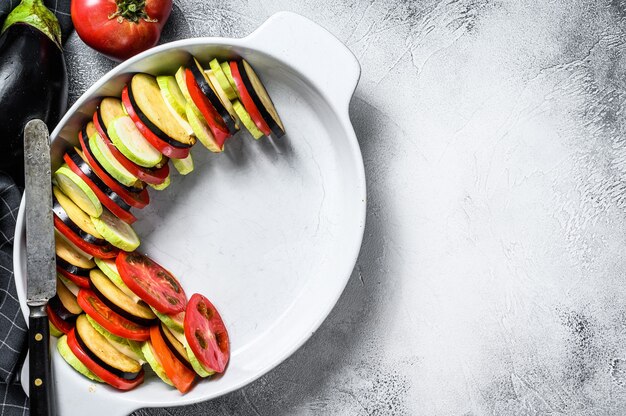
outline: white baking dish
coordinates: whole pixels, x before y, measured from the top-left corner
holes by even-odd
[[[76,132],[91,115],[100,96],[117,95],[133,72],[172,73],[193,54],[206,63],[210,57],[244,57],[252,64],[266,84],[285,123],[288,135],[273,143],[267,139],[256,142],[245,132],[228,141],[225,154],[212,155],[199,145],[193,149],[196,171],[185,177],[173,175],[171,188],[159,193],[151,191],[151,205],[142,211],[137,210],[136,230],[142,238],[141,248],[179,277],[189,296],[197,290],[212,299],[222,314],[231,335],[232,353],[229,367],[221,378],[201,381],[189,394],[181,395],[148,372],[144,385],[124,394],[103,385],[91,383],[67,366],[55,351],[53,360],[60,415],[123,415],[142,407],[182,405],[211,399],[244,386],[275,367],[301,346],[322,323],[340,296],[353,269],[361,243],[365,218],[366,194],[362,157],[348,114],[348,106],[361,71],[354,55],[327,31],[296,13],[278,13],[244,39],[206,38],[188,39],[158,46],[119,65],[95,84],[74,104],[52,134],[54,160],[58,164],[66,147],[77,142]],[[25,300],[24,211],[22,202],[17,221],[14,258],[16,284],[24,316],[29,315]]]

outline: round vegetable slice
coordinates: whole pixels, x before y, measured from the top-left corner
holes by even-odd
[[[60,330],[49,320],[49,332],[52,337],[58,338],[64,335],[64,333]]]
[[[104,303],[121,316],[140,325],[149,326],[157,322],[157,318],[150,308],[143,303],[137,303],[131,298],[124,293],[100,270],[95,269],[90,272],[91,289]]]
[[[80,177],[71,170],[68,166],[64,165],[59,168],[54,174],[54,178],[57,184],[62,191],[66,195],[83,211],[92,216],[98,216],[102,211],[102,205],[94,192]]]
[[[134,341],[119,337],[111,333],[105,329],[88,315],[86,315],[87,319],[94,329],[108,340],[118,351],[142,364],[145,363],[145,359],[141,351],[141,346],[142,342]]]
[[[75,284],[80,288],[89,288],[89,280],[87,277],[72,273],[65,268],[60,264],[59,258],[57,258],[57,272],[62,275],[67,279]],[[90,270],[86,270],[87,276]],[[68,265],[74,267],[76,266]]]
[[[230,345],[228,333],[221,317],[219,313],[212,303],[205,297],[199,294],[194,294],[189,301],[185,313],[184,327],[185,329],[185,337],[192,352],[205,369],[214,371],[220,373],[224,371],[229,360],[230,354]]]
[[[170,314],[174,314],[185,310],[187,299],[184,290],[176,278],[168,271],[147,256],[135,252],[131,253],[121,252],[116,259],[116,264],[120,275],[125,284],[146,303],[161,313]]]
[[[185,74],[185,80],[188,90],[193,102],[199,110],[209,127],[220,149],[222,149],[225,142],[231,135],[231,134],[222,117],[216,110],[210,100],[203,92],[197,82],[192,71],[187,67]],[[189,116],[189,112],[187,112],[188,118]]]
[[[281,120],[269,95],[254,70],[247,61],[242,59],[236,62],[238,69],[238,73],[244,86],[257,107],[262,118],[270,128],[274,136],[278,138],[284,135],[285,129]]]
[[[67,336],[67,342],[70,349],[79,360],[92,372],[106,383],[119,390],[130,390],[142,383],[144,379],[144,373],[143,369],[141,370],[136,378],[132,380],[126,380],[111,373],[96,363],[85,351],[78,343],[73,329]]]
[[[82,310],[78,304],[75,295],[65,286],[61,280],[57,276],[57,284],[56,289],[57,295],[61,303],[71,314],[76,315],[81,314]]]
[[[66,334],[70,332],[74,326],[73,322],[69,322],[61,319],[51,306],[49,303],[46,307],[46,310],[49,320],[57,329]]]
[[[64,154],[64,160],[70,169],[80,177],[95,193],[103,206],[107,208],[119,218],[130,224],[136,221],[136,217],[129,212],[130,207],[114,192],[107,186],[100,179],[86,162],[81,157],[76,149],[71,153]]]
[[[193,134],[193,130],[187,120],[185,109],[187,102],[180,89],[174,76],[157,76],[157,82],[166,105],[172,115],[178,122],[189,134]]]
[[[133,251],[140,245],[140,241],[132,226],[122,221],[117,217],[108,211],[104,211],[99,218],[92,217],[91,220],[95,227],[102,236],[106,240],[114,246],[122,250],[129,251]]]
[[[211,85],[211,84],[204,69],[194,56],[189,64],[189,69],[193,75],[194,78],[197,85],[205,96],[206,96],[213,107],[220,116],[223,122],[232,136],[236,131],[235,121],[231,116]]]
[[[225,62],[221,62],[220,65],[228,81],[238,97],[239,97],[239,93],[236,86],[234,79],[232,77],[231,69],[228,61]]]
[[[101,334],[91,325],[86,315],[82,315],[77,318],[75,330],[75,335],[79,344],[91,358],[101,366],[117,376],[126,379],[134,379],[142,369],[140,363],[120,352]]]
[[[157,185],[154,185],[150,184],[149,186],[154,189],[158,191],[164,190],[164,189],[168,188],[171,183],[171,178],[168,176],[165,181],[161,184]]]
[[[79,207],[57,187],[53,185],[53,211],[62,221],[89,243],[99,245],[106,243],[94,226],[88,214]]]
[[[132,186],[137,183],[138,178],[126,169],[111,153],[111,151],[104,141],[104,139],[97,133],[89,137],[89,145],[93,156],[108,173],[120,183],[126,186]]]
[[[144,208],[149,202],[149,196],[145,187],[137,189],[131,189],[117,182],[114,178],[110,176],[93,156],[90,149],[88,137],[84,130],[79,133],[79,141],[85,157],[90,166],[101,180],[111,189],[123,199],[125,203],[136,208]],[[93,127],[93,123],[90,123]]]
[[[65,210],[63,209],[55,198],[53,201],[53,209],[54,217],[62,222],[73,232],[82,238],[86,242],[90,244],[99,245],[106,244],[106,241],[101,238],[98,238],[93,235],[88,233],[83,230],[73,222]]]
[[[126,85],[122,91],[122,101],[127,112],[143,136],[156,148],[164,155],[171,158],[185,158],[189,153],[189,146],[173,141],[166,141],[164,140],[149,129],[143,122],[147,120],[141,120],[139,115],[133,107],[128,87]]]
[[[95,266],[95,263],[91,260],[91,256],[86,253],[67,240],[57,229],[55,232],[55,250],[57,257],[63,260],[69,264],[79,269],[84,269],[89,270]],[[80,274],[79,271],[73,271],[69,270],[73,273]]]
[[[110,122],[117,118],[125,115],[124,109],[120,99],[113,97],[106,97],[102,99],[95,112],[96,116],[93,121],[97,130],[96,120],[102,123],[101,126],[105,133],[108,128]]]
[[[269,126],[262,116],[250,93],[247,89],[239,72],[239,69],[236,61],[231,61],[230,63],[231,73],[234,80],[241,99],[242,103],[259,130],[263,132],[264,135],[268,136],[271,134],[271,130]]]
[[[66,277],[61,273],[57,272],[57,277],[63,284],[74,296],[74,300],[77,295],[80,288],[78,285],[71,280]]]
[[[190,363],[185,347],[165,324],[161,323],[159,326],[160,333],[168,347],[172,351],[179,361],[180,361],[191,370],[194,371]],[[179,336],[182,334],[176,334]],[[182,336],[184,337],[184,333]]]
[[[115,335],[135,341],[144,341],[149,339],[149,329],[145,327],[136,324],[122,317],[113,311],[100,300],[91,290],[81,289],[77,298],[79,304],[86,314],[87,314],[108,331]]]
[[[101,259],[95,258],[94,260],[99,269],[125,294],[131,298],[136,304],[142,300],[128,288],[120,276],[116,266],[115,259]]]
[[[72,367],[79,373],[92,380],[98,382],[104,382],[92,372],[77,358],[69,347],[67,343],[67,336],[61,336],[57,342],[57,349],[62,358]]]
[[[173,315],[163,314],[159,312],[152,308],[157,317],[169,328],[175,331],[184,332],[184,318],[185,314],[184,311]]]
[[[122,116],[112,121],[108,126],[108,131],[110,139],[120,151],[126,157],[136,164],[143,167],[150,168],[156,166],[163,158],[162,154],[155,148],[142,136],[129,116]]]
[[[143,343],[141,351],[149,365],[158,377],[165,383],[173,387],[173,384],[165,372],[162,365],[151,344],[149,340],[148,342]]]
[[[130,172],[140,180],[152,184],[157,184],[162,183],[164,179],[169,173],[169,167],[165,161],[161,160],[162,166],[160,167],[148,168],[140,166],[132,161],[123,154],[118,149],[106,133],[104,129],[104,122],[101,118],[99,112],[95,112],[93,118],[93,122],[96,129],[113,155],[117,160],[121,164]]]
[[[217,59],[213,59],[209,64],[210,68],[213,72],[217,81],[229,100],[237,100],[237,95],[235,91],[229,81],[220,64]]]
[[[165,101],[161,95],[159,86],[155,77],[144,73],[139,73],[134,75],[129,84],[129,97],[135,111],[144,124],[154,133],[163,140],[167,141],[176,146],[178,144],[189,147],[195,143],[195,139],[178,122],[167,108]]]
[[[211,130],[204,118],[197,110],[192,102],[187,103],[186,111],[187,117],[198,139],[206,148],[212,152],[218,153],[223,151],[223,143],[219,144],[215,139]]]
[[[65,321],[72,325],[74,325],[77,315],[69,311],[63,304],[60,299],[58,295],[56,295],[49,299],[48,304],[54,312],[60,319]]]
[[[77,247],[77,248],[91,256],[103,258],[112,258],[117,256],[118,250],[109,244],[103,245],[96,245],[88,243],[72,230],[55,215],[54,218],[54,226],[66,239]]]
[[[241,122],[255,139],[259,139],[264,135],[262,131],[258,129],[254,122],[251,118],[249,114],[239,100],[233,101],[233,107],[235,111],[238,115]]]
[[[171,161],[176,170],[182,175],[186,175],[194,170],[194,164],[191,153],[184,159],[171,159]]]
[[[209,80],[209,84],[213,90],[220,100],[226,110],[230,115],[231,119],[234,120],[236,129],[239,129],[239,118],[237,114],[234,110],[231,102],[222,88],[214,74],[213,70],[204,71],[205,79]]]
[[[190,390],[195,379],[195,373],[187,367],[184,363],[180,361],[172,350],[168,346],[161,333],[160,326],[153,326],[150,331],[150,341],[155,353],[158,357],[161,364],[166,374],[173,384],[181,393],[185,393]]]

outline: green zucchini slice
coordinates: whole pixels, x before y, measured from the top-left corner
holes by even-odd
[[[102,383],[103,381],[86,367],[74,354],[69,347],[67,343],[67,339],[66,335],[61,335],[57,342],[57,349],[62,358],[73,368],[79,373],[88,378],[94,381]]]
[[[123,115],[110,122],[108,126],[108,136],[120,152],[130,160],[140,166],[149,168],[157,165],[162,159],[162,154],[147,141],[139,131],[130,117]]]
[[[110,150],[100,135],[96,133],[89,138],[89,147],[94,157],[110,175],[122,184],[126,186],[134,186],[139,179],[126,169],[112,154]]]
[[[133,76],[129,86],[132,90],[132,95],[139,111],[145,115],[155,126],[169,137],[183,144],[190,145],[194,145],[194,139],[192,135],[184,129],[178,121],[173,116],[167,107],[159,88],[156,78],[150,75],[141,73]]]
[[[182,175],[186,175],[194,170],[194,166],[193,159],[190,152],[187,157],[183,159],[178,159],[172,158],[171,160],[173,165],[178,172]]]
[[[99,200],[91,188],[76,174],[65,164],[55,172],[54,177],[56,183],[63,192],[66,195],[83,211],[92,216],[99,216],[102,211],[102,206]]]
[[[95,227],[105,240],[114,246],[122,250],[129,251],[133,251],[140,245],[140,241],[132,226],[121,220],[109,211],[105,209],[100,217],[90,217]]]
[[[214,75],[221,88],[226,95],[229,100],[234,100],[238,98],[236,93],[229,81],[220,64],[216,58],[209,62],[210,68]]]
[[[264,136],[263,132],[260,131],[254,122],[251,118],[249,114],[239,100],[235,100],[232,105],[239,118],[241,122],[255,139],[259,140],[258,139]]]
[[[173,384],[167,375],[154,351],[150,341],[146,341],[143,345],[141,350],[147,362],[160,379],[168,385],[173,386]]]

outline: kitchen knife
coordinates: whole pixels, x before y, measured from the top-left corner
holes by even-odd
[[[40,120],[32,120],[26,124],[24,131],[25,194],[27,263],[27,303],[30,309],[29,322],[29,370],[30,416],[56,415],[50,359],[49,336],[49,326],[46,308],[48,300],[56,294],[55,242],[54,235],[52,205],[50,149],[49,133],[45,123]]]

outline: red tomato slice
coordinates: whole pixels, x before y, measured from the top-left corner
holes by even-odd
[[[83,288],[89,288],[90,286],[90,281],[87,277],[79,276],[69,272],[61,267],[57,266],[56,270],[59,273],[76,284],[78,287]]]
[[[126,223],[131,224],[136,221],[136,217],[128,211],[125,210],[116,203],[91,180],[74,162],[67,152],[64,156],[64,161],[67,163],[68,167],[84,181],[96,195],[100,202],[116,216]]]
[[[81,289],[78,294],[77,299],[79,305],[83,310],[87,314],[108,331],[115,335],[132,340],[139,341],[146,341],[150,338],[149,328],[144,327],[134,323],[119,315],[113,311],[100,300],[91,290]]]
[[[58,329],[65,334],[68,334],[72,330],[74,326],[59,317],[49,305],[46,305],[46,310],[48,317],[49,321]]]
[[[215,109],[208,98],[204,94],[198,85],[191,70],[187,68],[185,71],[185,81],[190,95],[194,103],[200,111],[207,122],[218,146],[222,149],[225,142],[231,135],[224,121]]]
[[[81,250],[90,255],[96,257],[103,259],[108,259],[115,258],[119,250],[108,243],[104,245],[95,245],[87,242],[78,235],[54,214],[54,225],[56,229],[72,243]]]
[[[69,347],[76,357],[91,371],[106,383],[119,390],[130,390],[144,382],[144,373],[143,368],[135,379],[129,380],[124,379],[113,374],[99,365],[94,361],[89,356],[81,347],[78,342],[73,328],[67,335],[67,342]]]
[[[211,302],[205,297],[199,294],[194,294],[189,301],[186,310],[184,322],[185,337],[195,356],[207,370],[212,370],[219,373],[223,372],[229,360],[230,354],[230,346],[228,333],[221,317],[219,313]]]
[[[138,296],[145,302],[160,312],[166,314],[174,314],[184,311],[187,303],[186,295],[182,287],[178,281],[171,273],[148,257],[136,252],[120,252],[116,260],[116,264],[119,274],[126,285]]]
[[[145,188],[138,192],[130,192],[126,190],[113,178],[105,171],[101,168],[100,164],[96,161],[87,147],[85,138],[83,138],[82,131],[78,135],[83,153],[89,164],[99,178],[112,190],[116,193],[129,205],[136,208],[144,208],[149,202],[149,196],[147,190]]]
[[[125,86],[122,92],[122,102],[128,114],[133,121],[140,132],[146,139],[147,141],[164,155],[171,158],[184,159],[189,155],[189,148],[176,147],[169,144],[158,137],[146,126],[142,123],[131,104],[128,94],[128,86]]]
[[[244,107],[257,127],[262,131],[265,136],[270,136],[271,131],[268,125],[262,117],[258,109],[248,91],[242,79],[236,62],[232,61],[229,63],[231,70],[231,74],[235,82],[238,91],[239,91],[242,103]]]
[[[156,168],[152,169],[139,166],[124,156],[112,142],[101,126],[97,112],[95,112],[93,116],[93,122],[95,127],[116,160],[132,174],[144,182],[152,184],[162,184],[169,174],[169,164],[165,163],[161,168]]]
[[[150,330],[150,340],[151,344],[154,349],[165,372],[176,388],[182,393],[188,392],[191,388],[195,379],[195,372],[186,367],[174,354],[168,347],[159,330],[159,325],[155,325]]]

